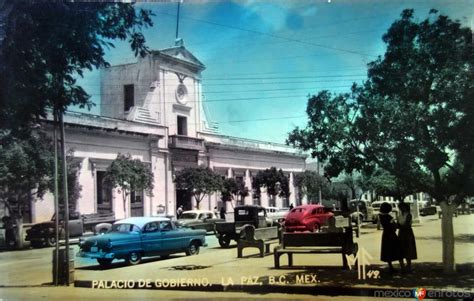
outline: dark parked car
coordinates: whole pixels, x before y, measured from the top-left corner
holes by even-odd
[[[170,254],[184,252],[188,255],[194,255],[198,254],[201,246],[205,246],[205,230],[195,230],[187,228],[177,228],[175,224],[168,218],[160,217],[134,217],[115,222],[110,232],[105,234],[92,237],[85,240],[81,240],[79,244],[80,250],[77,256],[97,259],[98,263],[102,266],[109,266],[114,259],[125,259],[128,264],[134,265],[141,262],[142,257],[149,256],[167,256]]]
[[[318,204],[309,204],[305,205],[301,205],[294,208],[288,213],[284,222],[285,232],[302,231],[313,231],[311,232],[319,231],[320,227],[325,224],[330,217],[334,216],[330,209]]]
[[[99,213],[82,215],[77,212],[70,212],[68,225],[69,237],[78,237],[83,235],[87,231],[92,231],[95,233],[104,233],[109,230],[113,221],[115,221],[115,215],[113,212],[102,214]],[[47,246],[52,247],[56,245],[56,240],[55,221],[56,217],[54,214],[50,221],[34,224],[31,228],[26,231],[26,241],[30,241],[32,247],[37,248]],[[65,235],[64,222],[61,217],[59,220],[59,238],[64,239]]]
[[[233,240],[238,241],[240,238],[242,229],[244,225],[252,225],[256,228],[260,228],[267,227],[269,223],[265,208],[260,206],[254,205],[244,205],[240,206],[236,206],[234,209],[234,222],[217,222],[215,225],[216,232],[216,236],[221,247],[228,247],[232,239]]]

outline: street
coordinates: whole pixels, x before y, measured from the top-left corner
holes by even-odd
[[[448,280],[441,275],[430,276],[428,271],[439,271],[441,261],[441,239],[440,220],[434,217],[424,217],[422,224],[414,224],[413,229],[417,238],[418,258],[414,263],[415,275],[402,275],[388,276],[385,272],[385,264],[379,261],[381,232],[371,225],[361,230],[361,236],[357,239],[360,251],[364,249],[370,257],[367,263],[367,270],[377,271],[381,279],[358,279],[357,269],[354,265],[350,271],[341,270],[341,258],[339,254],[297,255],[294,260],[295,268],[273,269],[273,256],[268,255],[263,258],[250,255],[258,252],[246,248],[243,259],[237,259],[234,241],[228,249],[221,249],[214,235],[206,235],[208,246],[201,249],[200,255],[187,257],[183,254],[175,254],[166,259],[148,258],[142,263],[136,266],[127,266],[124,262],[116,261],[110,269],[102,269],[95,260],[74,257],[75,279],[85,282],[95,283],[97,289],[108,280],[127,281],[160,282],[164,286],[168,282],[167,290],[108,290],[71,287],[64,289],[39,287],[52,282],[52,253],[54,248],[33,249],[0,253],[0,285],[6,287],[0,289],[0,300],[17,300],[19,290],[10,287],[15,286],[24,286],[26,290],[40,291],[46,295],[50,291],[75,297],[78,291],[88,296],[95,293],[121,299],[133,292],[134,296],[148,296],[158,294],[169,297],[176,297],[180,287],[171,288],[169,284],[174,282],[181,283],[183,297],[191,295],[197,298],[204,298],[205,292],[196,293],[195,291],[212,291],[213,297],[244,298],[247,293],[256,298],[255,293],[233,290],[240,285],[272,285],[292,287],[305,286],[354,287],[365,288],[383,285],[395,288],[414,287],[418,286],[438,288],[451,287],[464,288],[473,286],[472,267],[474,260],[473,244],[474,230],[474,215],[461,215],[453,220],[456,239],[456,261],[462,269],[468,268],[468,273]],[[301,275],[313,276],[316,282],[302,283],[295,281]],[[290,297],[277,289],[273,299]],[[201,285],[190,286],[191,281],[210,284],[209,286]],[[303,298],[306,294],[298,294],[290,298]],[[76,254],[79,246],[73,245]],[[258,295],[258,297],[269,297],[269,295]],[[274,279],[284,279],[284,283],[279,281]],[[284,257],[283,265],[288,264]],[[231,290],[225,291],[226,286]]]

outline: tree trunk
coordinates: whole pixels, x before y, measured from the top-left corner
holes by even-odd
[[[23,221],[22,217],[18,217],[20,218],[16,218],[15,222],[16,224],[15,234],[16,246],[17,249],[22,249],[24,245],[23,240]]]
[[[126,207],[127,207],[126,204],[126,194],[124,189],[122,189],[123,204],[124,214],[125,218],[128,218]]]
[[[442,231],[442,251],[443,265],[444,273],[453,274],[455,271],[455,263],[454,250],[455,246],[454,241],[453,218],[455,207],[449,204],[445,201],[441,201],[440,204],[442,211],[441,229]]]

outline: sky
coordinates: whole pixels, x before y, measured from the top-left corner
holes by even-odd
[[[366,78],[367,64],[385,52],[385,46],[382,40],[383,35],[404,9],[411,8],[415,10],[415,18],[420,21],[425,19],[432,8],[472,28],[474,23],[474,0],[453,0],[435,1],[359,0],[265,1],[248,0],[228,1],[185,0],[180,4],[179,37],[183,39],[185,47],[195,55],[206,67],[202,74],[202,85],[204,104],[210,120],[218,123],[220,134],[280,143],[284,143],[289,132],[297,126],[304,127],[306,123],[306,105],[309,95],[314,95],[323,90],[339,93],[348,92],[353,82],[360,83]],[[154,26],[143,31],[149,48],[157,50],[174,46],[177,15],[177,1],[138,2],[135,7],[150,9],[154,12]],[[106,59],[112,64],[132,63],[136,60],[127,42],[115,42],[116,47],[106,51]],[[90,95],[95,103],[100,103],[100,79],[98,71],[87,72],[79,82]],[[100,114],[100,106],[95,106],[90,113]],[[70,109],[78,112],[78,107]]]

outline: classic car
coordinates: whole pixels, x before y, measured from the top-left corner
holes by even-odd
[[[307,204],[305,205],[301,205],[294,208],[289,212],[285,219],[284,223],[284,227],[286,232],[300,231],[310,231],[312,232],[319,231],[322,225],[326,224],[326,223],[330,217],[334,216],[330,209],[318,204]]]
[[[349,201],[348,205],[351,215],[351,220],[356,223],[358,222],[369,221],[373,221],[375,218],[374,209],[369,201],[364,199],[354,199],[350,201]]]
[[[80,250],[77,255],[78,257],[95,258],[101,266],[109,266],[114,259],[125,259],[128,264],[135,265],[141,262],[142,257],[149,256],[161,256],[165,257],[170,254],[184,252],[188,255],[194,255],[198,254],[201,246],[205,246],[205,231],[185,228],[178,228],[169,218],[159,217],[132,217],[114,223],[110,232],[85,239],[79,241]]]
[[[92,231],[95,233],[105,233],[111,227],[112,223],[103,223],[106,222],[112,222],[115,220],[115,216],[113,212],[106,214],[90,214],[82,215],[77,212],[70,212],[69,215],[68,227],[69,233],[69,237],[78,237],[83,235],[87,231]],[[52,247],[56,245],[56,236],[55,223],[56,215],[53,215],[50,221],[33,224],[26,232],[26,236],[25,240],[30,242],[31,247],[36,248],[47,246]],[[64,223],[63,218],[59,218],[59,238],[64,240],[65,234]]]
[[[273,225],[274,225],[283,221],[288,213],[289,213],[290,208],[286,207],[287,208],[269,207],[265,207],[267,215],[268,218],[270,222],[270,226]]]
[[[206,210],[191,210],[189,211],[184,211],[178,218],[176,222],[178,226],[186,227],[194,229],[203,229],[209,232],[215,232],[215,222],[224,222],[225,220],[218,218],[212,211]]]
[[[241,232],[245,224],[246,225],[252,225],[256,228],[263,228],[269,226],[269,221],[266,212],[265,208],[260,206],[254,205],[242,205],[234,207],[234,222],[217,222],[215,227],[216,231],[216,236],[221,247],[227,248],[232,240],[238,241],[241,237]]]

